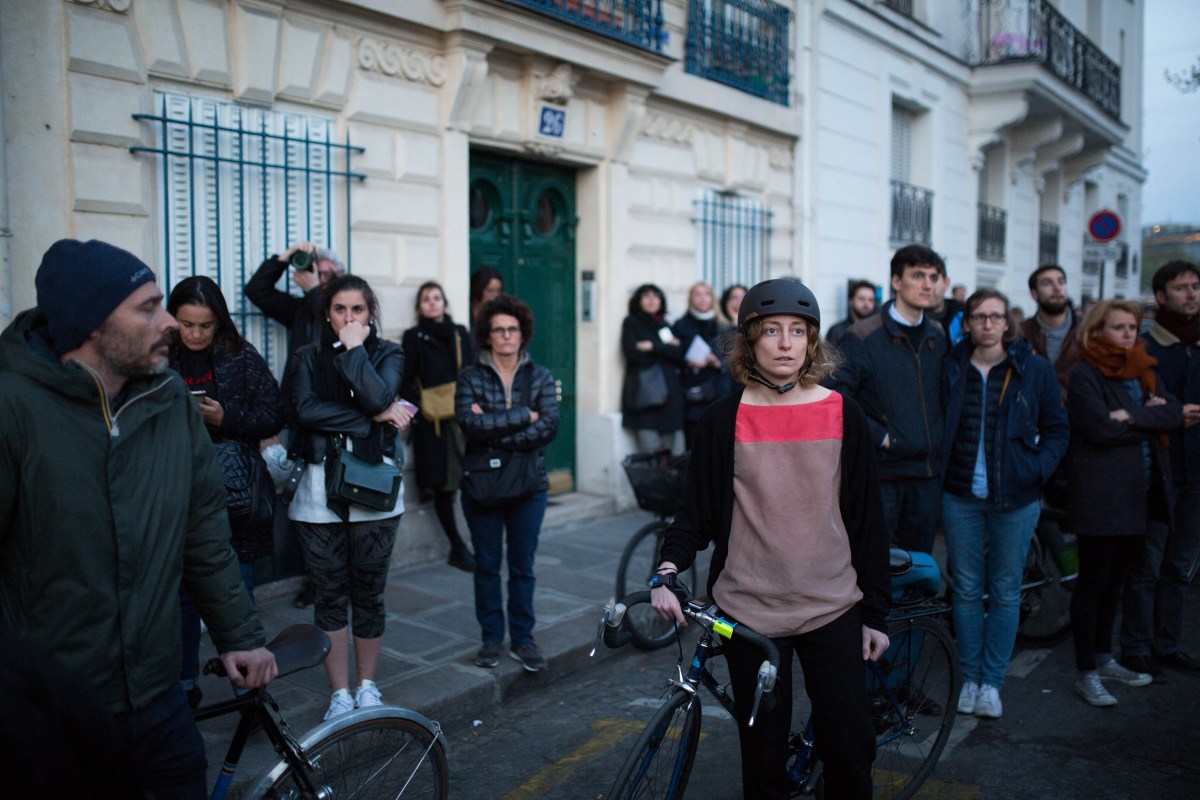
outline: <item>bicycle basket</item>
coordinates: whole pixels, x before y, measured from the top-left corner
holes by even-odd
[[[682,496],[686,478],[688,454],[673,456],[666,452],[630,454],[621,462],[641,509],[665,516],[673,515]]]

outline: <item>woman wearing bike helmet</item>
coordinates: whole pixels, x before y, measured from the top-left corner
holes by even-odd
[[[786,798],[791,795],[786,766],[791,715],[791,651],[799,655],[816,729],[821,731],[827,797],[871,798],[871,769],[875,746],[867,700],[865,659],[876,660],[889,646],[885,621],[889,606],[888,555],[873,450],[864,413],[853,401],[818,384],[836,365],[819,336],[820,314],[814,294],[795,278],[778,278],[757,284],[743,297],[731,357],[732,376],[744,387],[713,404],[698,423],[685,495],[663,544],[658,574],[668,576],[691,565],[697,552],[715,543],[707,590],[724,614],[773,639],[782,654],[773,707],[760,714],[753,728],[747,725],[761,653],[733,639],[725,648],[738,714],[745,798]],[[685,624],[676,596],[666,586],[654,589],[652,603],[661,616]]]

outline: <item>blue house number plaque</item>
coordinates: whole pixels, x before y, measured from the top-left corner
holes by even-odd
[[[544,136],[562,138],[565,125],[565,109],[556,109],[549,106],[541,106],[539,125],[539,133]]]

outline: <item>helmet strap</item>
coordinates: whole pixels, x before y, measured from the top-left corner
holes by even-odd
[[[751,363],[747,363],[748,369],[747,377],[757,383],[773,390],[782,395],[795,388],[798,384],[801,377],[808,371],[809,365],[806,363],[796,380],[780,385],[769,381],[760,373],[756,364],[752,360],[746,359]]]

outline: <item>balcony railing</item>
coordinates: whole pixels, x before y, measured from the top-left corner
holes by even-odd
[[[666,35],[662,10],[662,0],[505,0],[510,4],[525,7],[606,36],[652,51],[662,52]]]
[[[1038,252],[1038,265],[1058,264],[1059,237],[1059,224],[1041,220],[1039,229]]]
[[[688,25],[685,68],[687,72],[715,81],[783,105],[789,105],[789,72],[790,10],[770,0],[689,0]]]
[[[885,5],[897,12],[909,16],[913,16],[913,0],[885,0]]]
[[[1120,120],[1120,67],[1107,57],[1085,36],[1045,0],[982,0],[980,12],[980,64],[1032,61],[1042,64],[1059,78],[1089,98],[1113,119]]]
[[[1006,210],[983,203],[978,203],[978,225],[977,256],[982,259],[996,261],[1002,261],[1005,256],[1006,226]]]
[[[932,199],[934,194],[931,190],[911,185],[892,178],[892,212],[891,243],[913,243],[929,245],[931,241]]]

